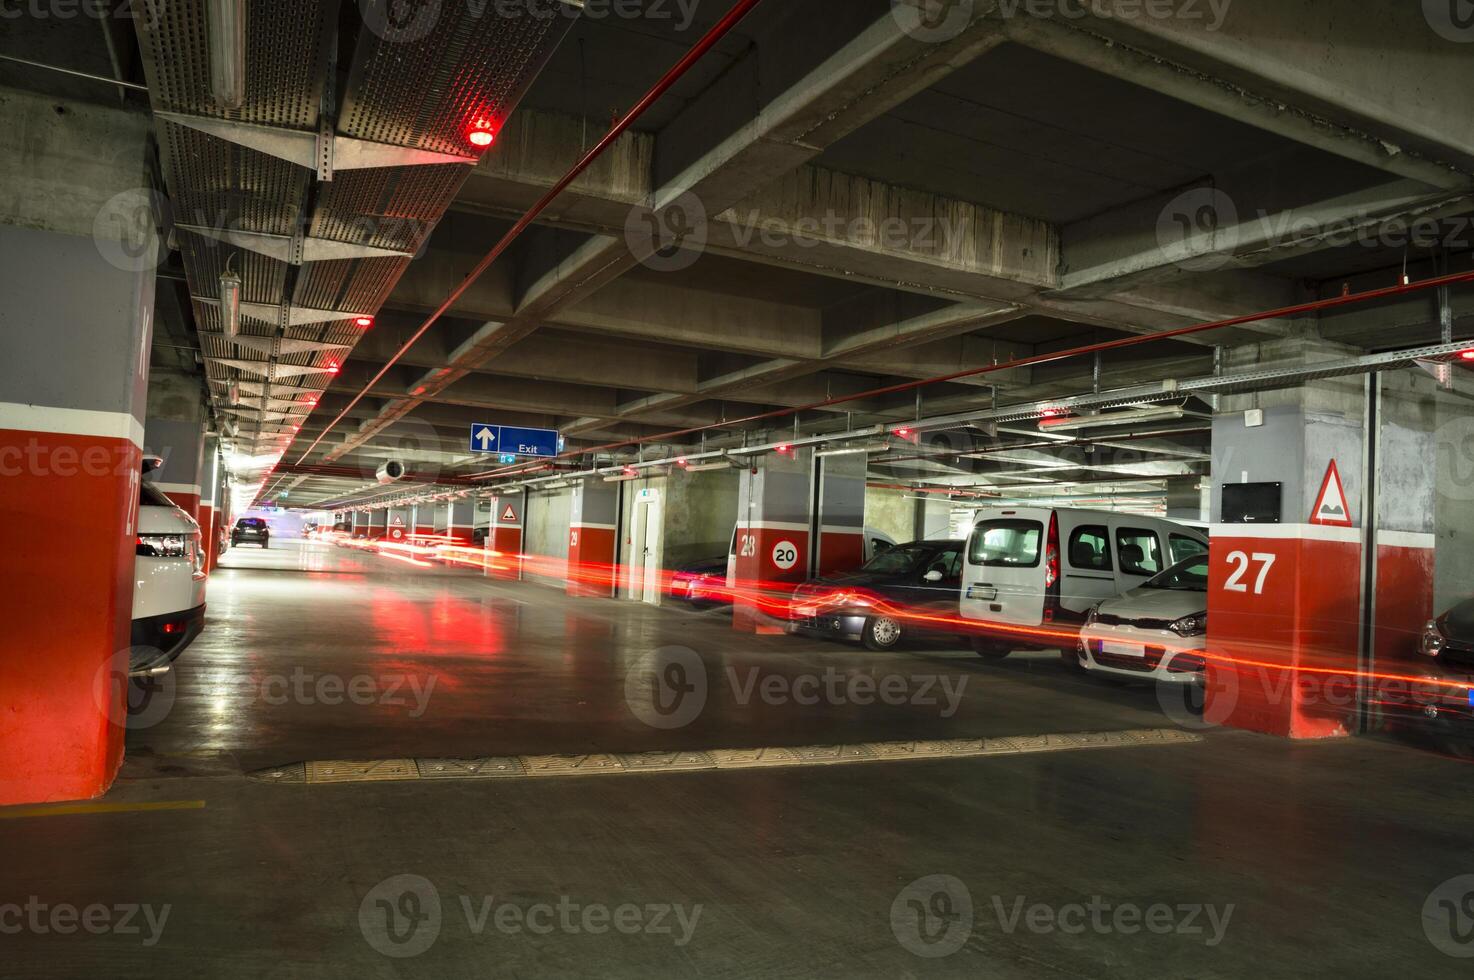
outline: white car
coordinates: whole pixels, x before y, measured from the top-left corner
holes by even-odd
[[[1105,601],[1089,613],[1081,632],[1078,655],[1081,667],[1105,675],[1177,685],[1201,684],[1205,675],[1209,560],[1206,554],[1186,559],[1120,597]]]
[[[204,625],[206,576],[204,551],[199,524],[145,479],[140,484],[129,672],[130,676],[149,676],[167,672],[173,662],[200,633]],[[145,462],[145,472],[152,468]]]

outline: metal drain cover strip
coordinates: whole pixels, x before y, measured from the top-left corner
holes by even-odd
[[[1137,729],[1120,731],[1011,736],[991,738],[874,742],[834,745],[559,755],[496,756],[467,759],[394,759],[363,761],[311,761],[256,771],[248,776],[264,782],[311,784],[427,780],[499,779],[774,768],[925,759],[931,760],[1104,748],[1120,748],[1202,742],[1202,736],[1177,729]]]

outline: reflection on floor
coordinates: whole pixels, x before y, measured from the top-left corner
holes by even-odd
[[[135,708],[124,774],[99,810],[0,821],[0,917],[7,975],[229,975],[888,976],[1168,975],[1209,977],[1310,971],[1360,977],[1412,971],[1452,976],[1461,950],[1459,875],[1474,873],[1465,831],[1474,812],[1463,765],[1395,744],[1363,739],[1304,745],[1221,731],[1178,745],[853,765],[555,778],[271,785],[241,773],[315,759],[452,759],[1008,738],[1030,734],[1175,727],[1180,719],[1148,689],[1117,687],[1068,672],[1056,656],[1035,655],[993,665],[941,643],[884,654],[823,642],[735,634],[723,614],[567,597],[544,585],[492,583],[466,570],[411,568],[365,554],[281,541],[268,550],[232,549],[210,584],[210,626],[168,681]],[[109,926],[68,930],[64,908],[108,907]]]

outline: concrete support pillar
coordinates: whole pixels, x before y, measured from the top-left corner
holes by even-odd
[[[1166,482],[1167,519],[1197,522],[1207,522],[1209,515],[1207,509],[1210,498],[1202,488],[1207,484],[1202,478],[1195,476],[1169,478]]]
[[[492,500],[492,523],[485,542],[487,552],[485,568],[488,576],[505,580],[520,580],[522,576],[523,525],[526,509],[526,491],[517,491],[498,496]]]
[[[582,480],[574,487],[569,534],[567,594],[577,596],[609,597],[613,595],[617,577],[615,565],[619,504],[618,484],[595,478]]]
[[[818,516],[819,540],[813,567],[820,576],[855,570],[864,563],[867,456],[861,454],[825,457],[817,460],[815,465],[819,472]]]
[[[432,536],[435,532],[435,518],[436,506],[432,503],[420,503],[413,506],[411,521],[413,532],[416,536]]]
[[[387,512],[387,531],[386,536],[389,541],[395,543],[406,543],[408,536],[412,533],[413,517],[411,509],[406,506],[389,508]]]
[[[207,573],[213,569],[218,559],[217,548],[217,530],[221,525],[217,523],[217,513],[222,507],[220,488],[220,478],[221,466],[218,436],[210,435],[205,439],[200,502],[198,519],[201,526],[202,544],[204,551],[204,566]],[[221,513],[219,517],[222,522],[225,516]]]
[[[455,543],[468,545],[472,543],[475,521],[475,500],[467,498],[455,498],[444,505],[444,525],[443,533],[454,539]]]
[[[1213,523],[1208,604],[1208,689],[1204,715],[1218,723],[1295,738],[1321,738],[1349,734],[1356,726],[1354,697],[1328,696],[1334,670],[1344,685],[1357,670],[1362,619],[1361,589],[1364,422],[1364,388],[1361,380],[1319,383],[1291,391],[1227,398],[1213,424]],[[1253,523],[1225,523],[1224,500],[1240,484],[1280,484],[1278,512]],[[1334,463],[1345,500],[1341,519],[1355,526],[1335,526],[1313,521],[1329,469]]]
[[[367,511],[367,520],[366,537],[375,540],[383,539],[387,536],[388,526],[388,511],[385,507]]]
[[[917,513],[918,521],[917,538],[925,540],[947,539],[953,535],[952,518],[953,503],[948,497],[934,496],[920,502]]]
[[[1438,511],[1437,464],[1439,457],[1437,431],[1439,395],[1432,377],[1415,370],[1379,376],[1377,463],[1378,479],[1375,575],[1373,652],[1377,663],[1415,658],[1425,623],[1435,615],[1435,517]]]
[[[148,414],[145,426],[145,454],[161,457],[164,462],[149,476],[152,484],[191,516],[198,519],[204,477],[205,411],[202,383],[198,377],[174,373],[156,373],[150,380],[148,392]]]
[[[806,579],[810,562],[810,521],[813,458],[811,449],[797,449],[785,454],[773,453],[753,460],[749,468],[741,472],[739,487],[739,513],[737,530],[736,591],[733,619],[734,630],[752,632],[775,632],[782,629],[781,615],[791,594],[791,586]]]
[[[369,512],[356,510],[349,513],[351,536],[356,539],[367,538],[369,534]]]
[[[4,548],[0,550],[0,615],[6,623],[5,654],[0,656],[0,805],[91,798],[106,791],[123,759],[136,526],[158,247],[146,192],[147,117],[6,90],[0,93],[0,265],[0,508],[4,516]]]

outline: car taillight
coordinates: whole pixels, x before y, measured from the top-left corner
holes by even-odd
[[[148,534],[136,536],[136,556],[163,558],[180,558],[189,556],[190,539],[185,535],[169,535]]]

